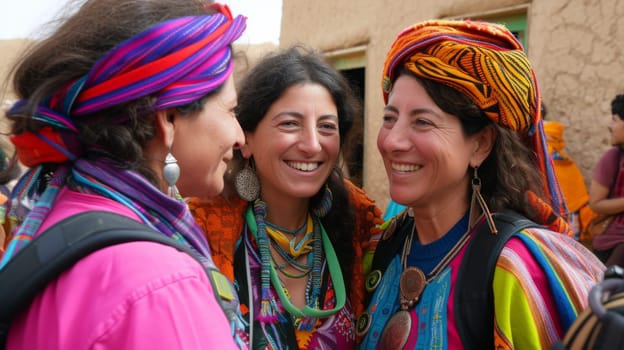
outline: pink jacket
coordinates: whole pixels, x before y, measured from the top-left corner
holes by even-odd
[[[28,309],[16,318],[9,333],[7,349],[211,349],[236,349],[226,318],[213,294],[211,285],[202,268],[193,258],[170,247],[150,242],[132,242],[102,249],[83,259],[50,284],[35,299]],[[138,219],[136,215],[125,206],[102,197],[63,190],[58,196],[53,210],[43,224],[41,230],[66,217],[87,210],[106,210]]]

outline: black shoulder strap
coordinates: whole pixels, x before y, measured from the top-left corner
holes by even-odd
[[[491,234],[487,224],[480,225],[469,243],[455,282],[455,315],[457,320],[456,324],[465,349],[492,349],[494,345],[493,333],[494,319],[493,292],[492,285],[495,266],[504,245],[514,233],[528,227],[538,227],[539,225],[518,213],[509,211],[495,213],[493,217],[499,234]]]
[[[89,211],[64,219],[51,227],[41,234],[14,256],[0,272],[0,348],[3,348],[10,323],[17,313],[27,306],[44,287],[61,273],[70,267],[82,258],[98,250],[111,245],[136,241],[150,241],[171,246],[196,258],[196,254],[187,246],[165,236],[157,234],[146,225],[119,214],[101,211]]]
[[[378,270],[383,273],[397,253],[402,247],[407,236],[410,234],[413,227],[413,218],[405,213],[400,215],[393,217],[388,227],[384,232],[375,249],[375,253],[373,257],[372,266],[372,270]]]

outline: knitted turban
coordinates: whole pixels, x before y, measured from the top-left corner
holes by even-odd
[[[565,204],[553,170],[552,161],[547,151],[540,108],[540,97],[534,71],[521,45],[511,32],[503,26],[486,22],[470,21],[433,20],[415,24],[407,28],[399,34],[389,50],[384,64],[382,84],[384,101],[387,102],[392,85],[401,69],[406,68],[418,77],[442,83],[468,96],[484,113],[493,122],[519,133],[538,157],[538,168],[544,181],[546,198],[556,213],[562,215],[566,214]]]

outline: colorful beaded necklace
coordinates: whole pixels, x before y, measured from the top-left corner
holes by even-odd
[[[265,220],[266,214],[266,204],[258,198],[248,209],[246,213],[246,223],[257,242],[261,263],[261,305],[258,320],[262,322],[275,323],[279,321],[286,321],[280,313],[281,309],[277,303],[276,298],[271,286],[274,288],[284,308],[294,317],[302,319],[298,324],[299,329],[311,329],[314,325],[315,319],[329,317],[343,308],[346,300],[345,284],[335,251],[320,221],[316,215],[312,216],[314,235],[320,235],[320,239],[313,240],[312,257],[312,269],[306,296],[307,304],[300,308],[294,306],[280,280],[271,257],[269,237],[267,233]],[[334,308],[325,310],[320,309],[321,270],[323,266],[321,244],[326,256],[326,260],[336,297],[336,304]]]

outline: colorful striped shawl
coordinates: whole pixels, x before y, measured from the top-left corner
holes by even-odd
[[[561,338],[580,312],[587,307],[587,293],[602,277],[604,266],[593,254],[579,243],[564,235],[558,235],[548,230],[537,228],[530,228],[517,233],[505,246],[498,260],[493,283],[496,315],[495,340],[497,348],[504,349],[535,348],[548,348],[557,340]],[[545,280],[536,279],[536,276],[544,276]]]

